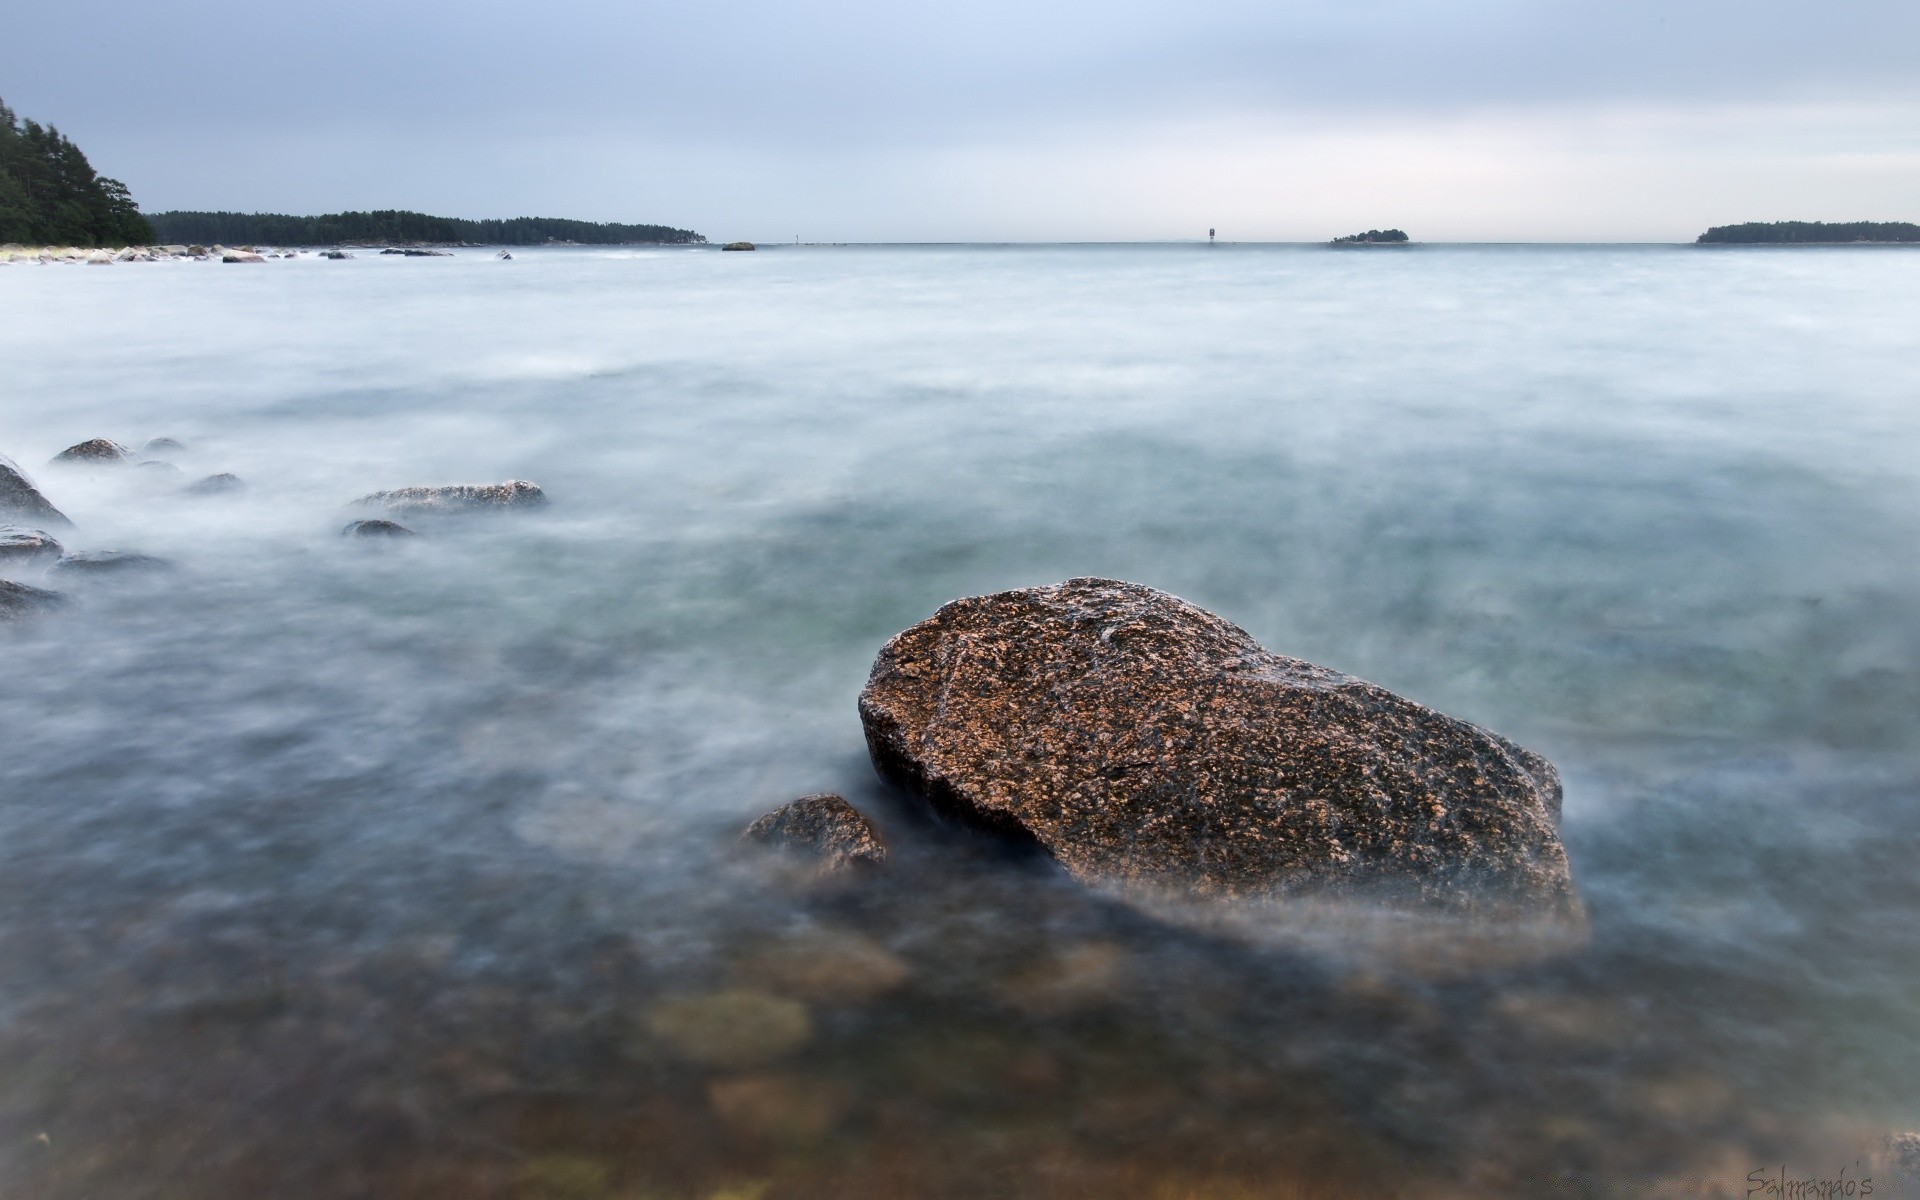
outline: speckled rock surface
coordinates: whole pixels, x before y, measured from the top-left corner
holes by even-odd
[[[411,487],[373,493],[354,502],[358,506],[382,508],[396,514],[436,514],[536,508],[549,503],[545,494],[536,484],[521,480],[509,480],[499,484]]]
[[[73,523],[43,496],[31,480],[12,460],[0,454],[0,517],[59,528],[69,528]]]
[[[43,531],[4,525],[0,525],[0,563],[29,561],[49,557],[58,557],[64,550],[58,541]]]
[[[1079,880],[1139,895],[1211,902],[1355,894],[1431,910],[1578,917],[1580,909],[1558,833],[1560,781],[1548,761],[1496,735],[1355,678],[1265,650],[1239,627],[1177,598],[1139,584],[1077,578],[1060,584],[956,601],[886,643],[859,701],[870,754],[878,771],[951,818],[1036,840]]]
[[[65,603],[65,599],[58,593],[6,580],[0,580],[0,624],[58,607]]]
[[[128,448],[106,438],[95,438],[72,446],[56,455],[51,462],[57,464],[104,465],[116,465],[131,462],[133,455]]]
[[[870,820],[841,796],[829,793],[804,796],[755,820],[741,836],[745,843],[792,852],[817,861],[820,874],[838,875],[883,866],[887,859],[887,849]]]

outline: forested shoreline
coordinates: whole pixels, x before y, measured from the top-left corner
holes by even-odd
[[[239,245],[258,244],[289,246],[423,244],[537,245],[556,242],[599,245],[630,244],[704,244],[705,236],[693,231],[652,224],[598,223],[566,219],[525,217],[497,220],[470,220],[433,216],[400,209],[304,216],[264,213],[172,211],[153,214],[149,219],[162,242]]]
[[[85,248],[150,244],[156,236],[123,183],[98,174],[78,147],[54,127],[19,118],[0,101],[0,243],[73,246]]]
[[[1906,222],[1845,222],[1839,223],[1784,221],[1780,222],[1751,222],[1710,228],[1696,239],[1697,244],[1804,244],[1899,243],[1920,242],[1920,225]]]

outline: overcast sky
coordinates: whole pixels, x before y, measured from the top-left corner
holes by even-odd
[[[541,215],[678,224],[718,238],[868,240],[1185,238],[1314,239],[1389,224],[1428,240],[1686,240],[1709,224],[1758,219],[1920,219],[1920,0],[1342,0],[1336,4],[1278,0],[992,0],[924,5],[895,1],[341,0],[299,6],[223,0],[15,0],[0,42],[0,99],[74,137],[102,172],[127,181],[144,207],[312,212],[392,206],[467,217]]]

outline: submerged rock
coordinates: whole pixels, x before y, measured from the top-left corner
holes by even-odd
[[[11,518],[59,528],[71,528],[72,522],[43,496],[29,478],[12,460],[0,454],[0,518]]]
[[[365,538],[389,538],[418,536],[414,531],[393,521],[381,519],[353,521],[342,530],[342,536]]]
[[[244,481],[236,475],[229,473],[220,473],[206,477],[187,486],[183,490],[188,494],[200,496],[215,495],[233,492],[245,487]]]
[[[59,464],[116,465],[132,462],[132,452],[126,447],[109,439],[96,438],[71,446],[54,457],[52,463]]]
[[[819,875],[838,875],[884,866],[888,852],[872,821],[842,797],[827,793],[802,797],[756,819],[741,835],[745,843],[791,852],[816,861]]]
[[[152,438],[143,444],[140,451],[143,456],[151,457],[169,454],[176,454],[185,452],[186,446],[174,438],[162,436]]]
[[[0,526],[0,563],[11,561],[28,561],[45,557],[58,557],[63,551],[61,543],[43,531],[12,526]]]
[[[182,476],[183,473],[179,467],[169,462],[155,459],[138,462],[137,469],[151,476],[170,478]]]
[[[1236,626],[1173,596],[1138,584],[1076,578],[1065,583],[955,601],[883,647],[858,702],[872,761],[882,776],[921,796],[947,817],[1035,841],[1080,880],[1148,900],[1231,902],[1357,895],[1439,911],[1538,915],[1577,922],[1580,910],[1558,833],[1560,781],[1548,761],[1494,734],[1338,672],[1269,652]]]
[[[65,598],[58,593],[6,580],[0,580],[0,623],[29,616],[58,607],[65,603]]]
[[[169,560],[155,556],[125,551],[106,550],[102,551],[83,551],[64,555],[50,570],[67,574],[88,574],[115,573],[169,568],[173,565]]]
[[[356,506],[383,508],[395,513],[444,514],[494,510],[538,508],[547,504],[549,499],[538,485],[522,480],[509,480],[498,484],[470,485],[420,486],[376,492],[354,501]]]

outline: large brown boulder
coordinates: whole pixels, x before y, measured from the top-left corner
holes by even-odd
[[[0,454],[0,519],[10,519],[57,528],[71,528],[72,522],[44,497],[30,479],[12,460]]]
[[[1548,761],[1494,734],[1361,680],[1265,650],[1240,628],[1175,597],[1139,584],[1076,578],[1065,583],[954,601],[883,647],[858,702],[872,761],[882,776],[920,795],[945,816],[1036,841],[1078,879],[1142,899],[1216,902],[1362,896],[1429,911],[1578,918],[1580,910],[1557,829],[1561,785]]]

